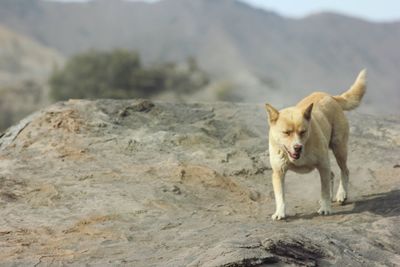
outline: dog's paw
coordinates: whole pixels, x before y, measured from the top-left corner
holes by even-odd
[[[330,212],[332,212],[330,207],[326,206],[323,207],[322,205],[321,208],[318,210],[318,214],[323,215],[328,215],[332,213]]]
[[[347,195],[345,191],[341,190],[339,190],[336,195],[336,202],[337,202],[342,205],[344,204],[347,199]]]
[[[280,220],[285,219],[286,216],[285,215],[283,212],[276,212],[271,216],[272,220]]]

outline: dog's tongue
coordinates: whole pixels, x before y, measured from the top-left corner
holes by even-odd
[[[297,160],[298,159],[300,158],[300,153],[295,153],[291,154],[293,153],[289,153],[292,158]]]

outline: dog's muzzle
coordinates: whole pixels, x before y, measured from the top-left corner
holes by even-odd
[[[293,147],[294,151],[293,154],[290,150],[285,147],[285,149],[289,156],[290,157],[295,160],[297,160],[301,157],[301,153],[303,149],[303,146],[301,145],[297,145],[297,144]]]

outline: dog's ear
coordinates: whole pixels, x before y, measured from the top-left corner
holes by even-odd
[[[309,121],[311,119],[311,115],[313,107],[313,103],[311,103],[305,110],[303,114],[304,118]]]
[[[275,109],[275,108],[268,104],[265,104],[265,107],[268,113],[269,117],[269,123],[271,124],[275,123],[278,119],[279,115],[279,111]]]

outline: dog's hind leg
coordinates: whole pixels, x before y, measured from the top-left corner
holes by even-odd
[[[332,150],[335,156],[337,162],[340,168],[341,172],[340,182],[336,196],[336,201],[341,204],[344,204],[348,196],[349,171],[347,167],[347,142],[343,142],[341,143],[335,144],[332,146]]]

